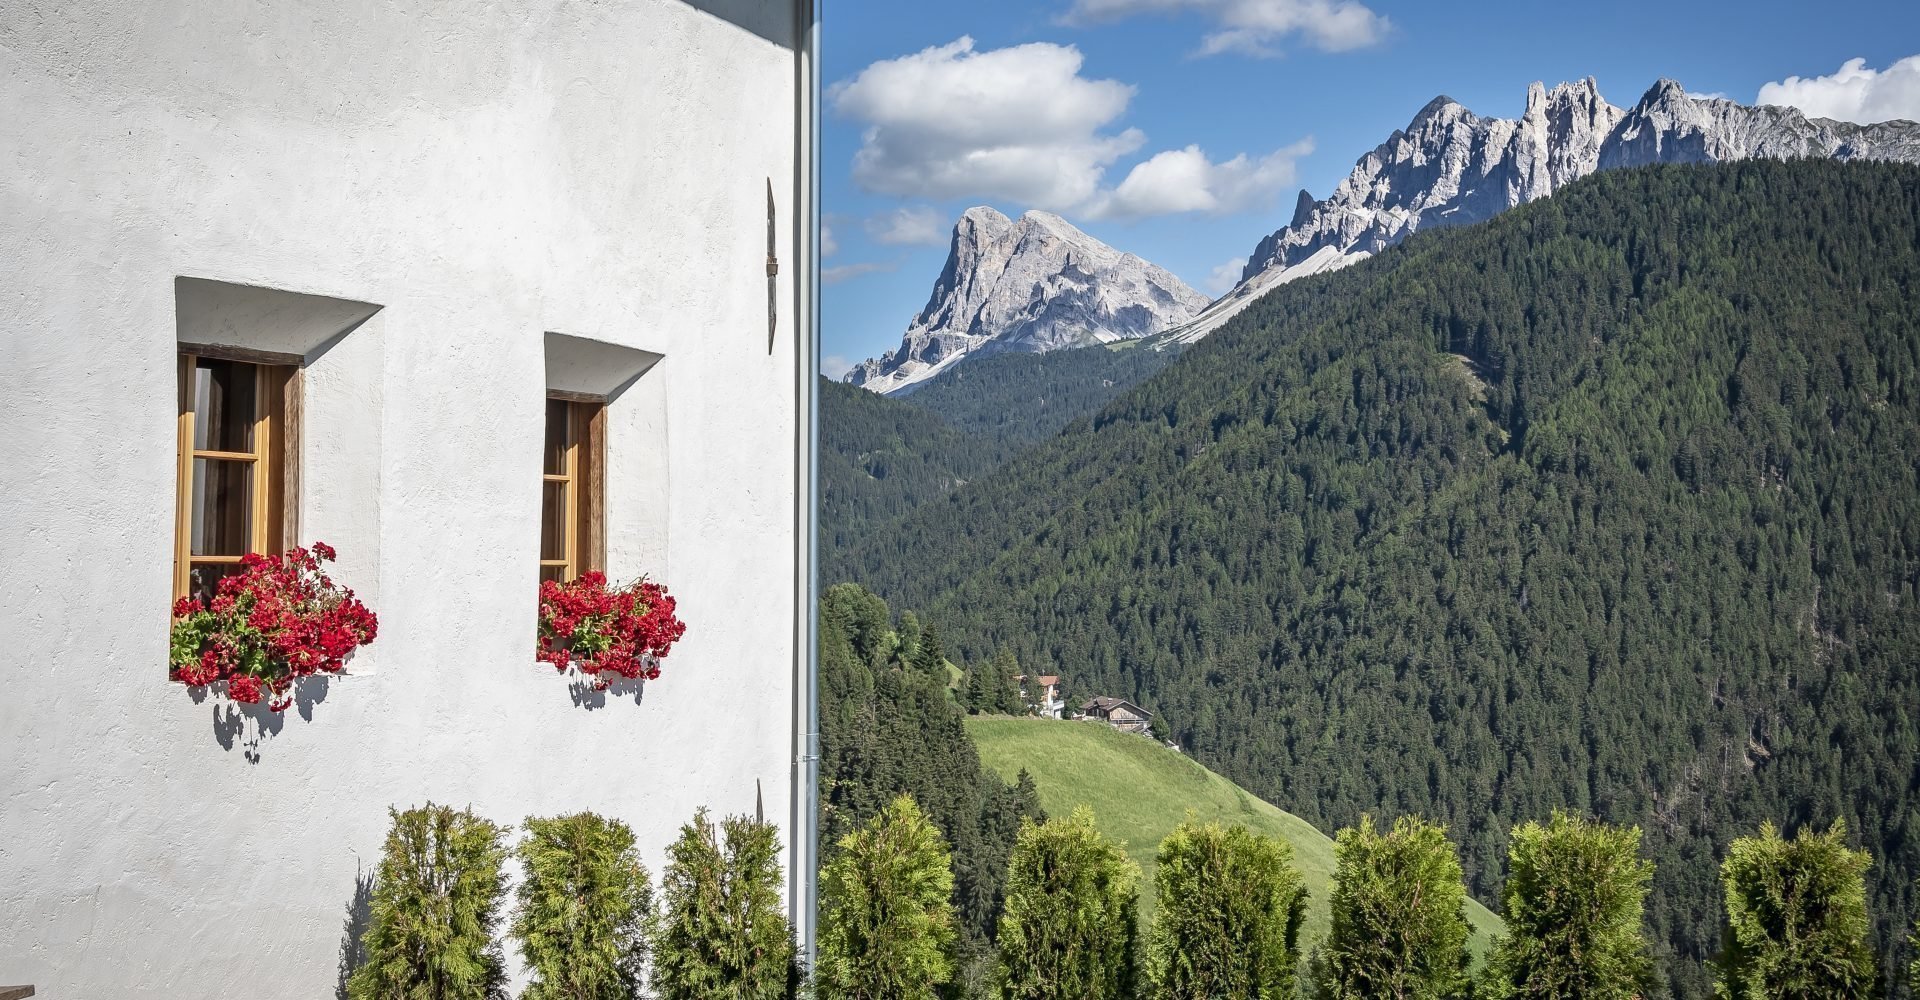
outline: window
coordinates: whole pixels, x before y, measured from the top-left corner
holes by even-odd
[[[185,352],[179,359],[178,462],[174,595],[210,598],[219,579],[237,571],[240,559],[249,552],[274,552],[285,547],[290,491],[285,458],[294,367],[253,363]]]
[[[604,569],[604,458],[604,403],[551,398],[547,401],[543,469],[540,562],[540,580],[568,581],[588,571]]]

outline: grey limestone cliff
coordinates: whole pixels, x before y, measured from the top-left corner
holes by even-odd
[[[1013,220],[990,207],[968,209],[955,225],[948,259],[925,307],[912,320],[899,347],[880,358],[863,362],[846,375],[846,381],[880,392],[892,392],[915,385],[967,357],[1006,351],[1036,352],[1143,337],[1185,322],[1208,304],[1208,298],[1160,267],[1100,242],[1055,215],[1035,211]]]

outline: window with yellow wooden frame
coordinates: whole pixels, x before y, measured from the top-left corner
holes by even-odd
[[[220,579],[237,571],[242,557],[249,552],[274,553],[284,548],[298,507],[292,465],[287,459],[297,426],[298,384],[293,365],[240,360],[236,350],[217,357],[202,348],[183,350],[178,362],[178,462],[173,587],[175,597],[193,596],[210,599]]]
[[[598,400],[555,397],[547,399],[543,461],[542,504],[540,546],[540,580],[566,582],[592,570],[604,570],[605,533],[604,528],[604,404]]]

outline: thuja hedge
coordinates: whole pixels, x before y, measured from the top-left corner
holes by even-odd
[[[364,960],[347,981],[350,1000],[504,1000],[508,995],[503,954],[496,934],[507,895],[506,861],[517,857],[523,868],[509,930],[530,976],[521,1000],[627,1000],[641,996],[649,963],[654,994],[663,1000],[772,1000],[794,996],[798,981],[791,931],[782,906],[781,844],[774,826],[755,819],[732,816],[715,823],[699,811],[670,848],[662,880],[663,907],[656,911],[651,883],[627,824],[590,813],[526,820],[523,837],[509,850],[509,828],[462,810],[431,804],[395,812],[373,888],[370,925],[362,942]]]
[[[1300,963],[1298,935],[1307,894],[1288,845],[1239,828],[1187,821],[1162,842],[1156,859],[1160,912],[1141,956],[1134,948],[1138,871],[1084,812],[1024,827],[1014,848],[998,935],[999,974],[988,995],[1004,1000],[1279,1000],[1303,996],[1336,1000],[1465,1000],[1468,996],[1536,1000],[1620,1000],[1647,995],[1651,966],[1643,912],[1653,866],[1641,856],[1641,832],[1562,813],[1512,832],[1503,902],[1509,930],[1478,977],[1469,976],[1465,890],[1458,853],[1443,827],[1409,816],[1382,829],[1369,817],[1337,836],[1331,932],[1310,963]],[[1865,1000],[1873,980],[1862,885],[1868,856],[1845,846],[1843,827],[1787,840],[1770,828],[1731,844],[1722,872],[1731,929],[1719,966],[1725,1000]],[[949,921],[940,837],[903,798],[848,841],[823,886],[823,970],[813,985],[820,1000],[906,1000],[932,996],[952,964],[933,953],[952,938],[913,932]]]
[[[1136,946],[1139,871],[1084,812],[1021,828],[1009,868],[996,976],[981,986],[1002,1000],[1280,1000],[1297,996],[1364,998],[1615,1000],[1644,995],[1650,967],[1642,913],[1653,868],[1640,854],[1640,832],[1564,814],[1513,831],[1503,901],[1509,929],[1476,982],[1468,981],[1460,862],[1444,828],[1410,817],[1381,830],[1369,817],[1337,837],[1331,932],[1310,963],[1300,963],[1299,932],[1307,894],[1287,844],[1235,827],[1184,822],[1160,846],[1156,876],[1161,911],[1143,949]],[[509,829],[465,810],[431,804],[395,812],[375,879],[363,962],[347,982],[352,1000],[504,1000],[508,990],[498,929],[507,895],[507,862],[516,857],[524,868],[509,928],[529,975],[523,999],[628,1000],[650,986],[661,1000],[782,1000],[802,992],[791,930],[782,907],[779,838],[772,825],[740,816],[714,822],[701,810],[668,850],[659,906],[626,824],[590,813],[526,820],[524,835],[509,850]],[[1721,871],[1729,925],[1715,969],[1724,1000],[1863,1000],[1877,991],[1863,884],[1872,860],[1835,826],[1786,838],[1771,826],[1731,844]],[[950,981],[957,965],[952,860],[942,833],[903,795],[846,840],[823,881],[820,965],[810,992],[821,1000],[919,1000],[975,994]]]

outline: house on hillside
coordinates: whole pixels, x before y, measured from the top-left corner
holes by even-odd
[[[1065,706],[1059,694],[1060,679],[1058,675],[1040,675],[1032,677],[1023,674],[1017,676],[1016,680],[1020,687],[1022,699],[1032,713],[1041,717],[1059,719],[1064,715]]]
[[[1150,732],[1153,713],[1121,698],[1103,696],[1093,698],[1082,704],[1083,719],[1103,722],[1120,731],[1145,735]]]
[[[813,708],[811,416],[818,377],[815,0],[425,3],[8,0],[0,5],[0,148],[0,374],[0,631],[9,645],[0,719],[0,983],[32,983],[43,997],[334,996],[344,919],[357,920],[395,807],[452,802],[498,822],[587,810],[627,822],[654,871],[695,809],[766,815],[791,853],[782,859],[802,947],[811,940]],[[377,635],[337,672],[303,678],[279,711],[250,683],[169,671],[173,615],[265,557],[319,541],[338,553],[327,571],[378,616]],[[606,689],[536,659],[540,586],[600,572],[617,584],[646,577],[670,588],[686,631],[648,680]],[[646,762],[615,773],[576,761]],[[527,974],[507,949],[515,993]]]

